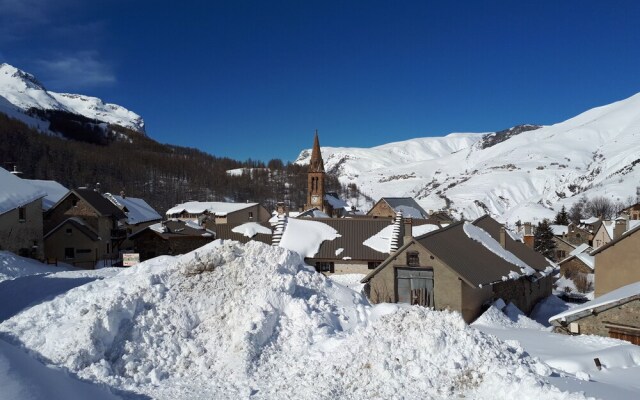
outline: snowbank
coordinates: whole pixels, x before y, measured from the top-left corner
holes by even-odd
[[[328,240],[333,240],[340,236],[335,229],[328,225],[321,222],[289,218],[284,233],[280,242],[279,246],[297,253],[304,257],[314,257],[318,251],[323,241]]]
[[[47,265],[33,259],[18,256],[13,253],[6,251],[0,251],[0,282],[21,277],[37,274],[52,273],[68,270],[70,268],[63,266],[57,266]]]
[[[514,397],[557,399],[580,399],[583,395],[564,393],[545,382],[549,368],[527,356],[523,350],[467,326],[458,313],[434,311],[426,308],[384,304],[372,306],[358,293],[334,283],[305,266],[299,254],[253,241],[245,245],[229,241],[215,241],[189,254],[179,257],[161,257],[139,264],[112,277],[76,288],[48,302],[37,305],[0,324],[0,331],[19,339],[27,347],[53,363],[68,368],[83,378],[150,395],[155,398],[382,398],[443,398],[510,399]]]

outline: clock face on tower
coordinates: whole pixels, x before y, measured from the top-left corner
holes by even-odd
[[[312,195],[311,198],[311,203],[314,205],[319,205],[320,201],[320,196],[316,195]]]

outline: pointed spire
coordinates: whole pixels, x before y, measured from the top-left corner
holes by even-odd
[[[317,129],[316,128],[310,163],[309,168],[309,172],[324,172],[324,165],[323,160],[321,154]]]

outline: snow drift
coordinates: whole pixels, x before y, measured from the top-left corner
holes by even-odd
[[[528,356],[520,349],[467,326],[457,313],[438,312],[424,308],[384,304],[371,307],[360,294],[329,280],[305,266],[299,255],[281,248],[254,242],[246,244],[216,241],[182,257],[160,257],[141,264],[112,277],[73,289],[51,301],[33,307],[0,324],[0,331],[11,336],[51,363],[65,367],[83,378],[161,398],[288,398],[295,397],[306,398],[450,398],[456,396],[493,399],[520,396],[551,399],[584,398],[580,395],[564,393],[544,381],[551,369]]]

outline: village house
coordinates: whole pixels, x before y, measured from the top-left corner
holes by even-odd
[[[594,257],[589,254],[594,249],[587,244],[582,244],[570,252],[567,257],[558,262],[560,269],[560,274],[565,277],[571,279],[578,274],[583,274],[585,275],[594,273],[595,265]]]
[[[126,230],[128,236],[162,220],[162,216],[145,201],[143,199],[130,197],[126,196],[124,192],[121,192],[120,195],[113,195],[105,192],[104,197],[110,201],[124,213],[126,218],[121,226]],[[121,243],[120,248],[125,249],[132,248],[133,242],[127,238]]]
[[[629,217],[630,220],[640,220],[640,202],[637,202],[637,203],[627,208],[622,210],[621,213],[626,213]]]
[[[411,224],[405,223],[402,246],[362,280],[368,297],[374,303],[384,302],[417,304],[440,309],[458,310],[468,323],[476,319],[487,305],[498,298],[511,302],[526,313],[530,312],[536,303],[551,294],[553,268],[546,259],[509,235],[501,224],[485,215],[472,223],[462,221],[417,237],[413,237]]]
[[[266,222],[270,219],[270,214],[263,206],[258,203],[241,203],[219,202],[206,202],[190,201],[173,207],[166,212],[167,219],[174,219],[198,221],[200,225],[205,224],[209,227],[222,224],[229,224],[233,226],[248,222],[256,222],[261,223]]]
[[[633,229],[628,229],[629,220],[623,219],[618,219],[614,228],[614,239],[608,243],[594,250],[591,255],[595,257],[595,297],[597,298],[605,294],[624,286],[640,281],[640,224],[635,225]]]
[[[640,346],[640,281],[639,281],[611,291],[588,302],[551,317],[549,321],[554,327],[554,331],[561,333],[574,334],[596,335],[625,340]]]
[[[130,238],[133,242],[134,251],[140,255],[140,261],[144,261],[156,257],[163,255],[177,255],[187,253],[205,245],[215,239],[215,232],[204,228],[192,221],[174,220],[168,220],[151,225],[131,235]]]
[[[44,191],[5,170],[0,168],[0,216],[0,250],[7,250],[19,255],[39,259],[44,258],[42,200],[47,195]]]
[[[78,188],[70,191],[63,197],[44,214],[44,229],[45,257],[50,261],[58,260],[84,268],[94,268],[98,261],[114,260],[118,258],[120,246],[127,237],[127,232],[123,225],[127,215],[121,210],[95,190],[84,188]]]

